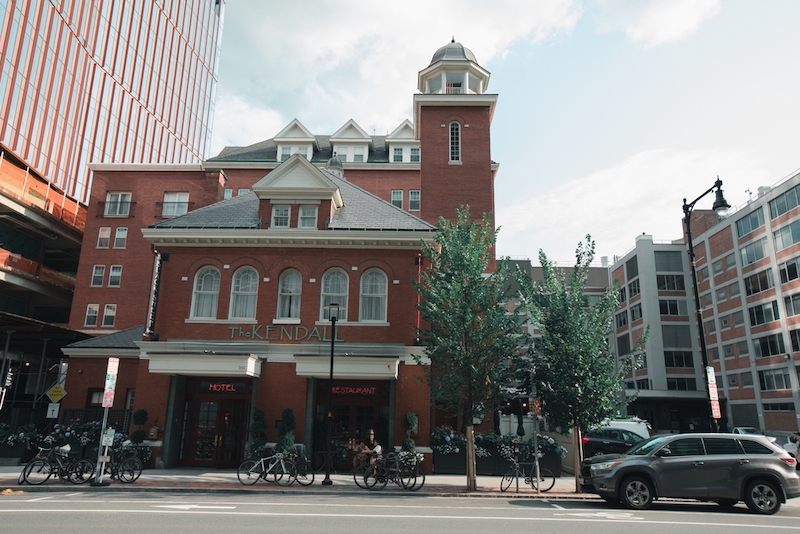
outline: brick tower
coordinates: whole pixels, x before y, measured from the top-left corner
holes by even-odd
[[[415,135],[420,140],[421,154],[421,195],[420,217],[434,225],[440,215],[454,220],[456,210],[460,205],[469,204],[473,217],[478,218],[484,213],[494,210],[494,176],[498,166],[491,161],[490,127],[497,98],[497,94],[485,94],[491,74],[481,67],[470,50],[453,40],[435,53],[429,66],[418,74],[418,94],[414,94],[414,115]]]

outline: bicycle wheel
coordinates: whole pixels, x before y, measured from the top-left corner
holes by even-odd
[[[117,469],[117,476],[120,481],[126,483],[131,483],[138,479],[141,474],[143,467],[142,461],[137,457],[129,457],[121,462]]]
[[[500,483],[500,487],[501,491],[505,492],[510,486],[514,480],[517,476],[517,471],[513,466],[504,474],[502,478]]]
[[[295,464],[297,469],[297,474],[296,479],[299,484],[304,486],[308,486],[314,483],[315,475],[311,465],[307,460]]]
[[[292,484],[297,477],[297,469],[294,463],[289,460],[282,460],[273,467],[274,479],[277,484],[283,486],[288,486]]]
[[[540,474],[538,482],[538,487],[541,492],[547,492],[554,486],[555,482],[555,477],[552,472],[546,469],[540,467]],[[536,477],[534,472],[531,477],[531,485],[535,491],[537,488],[537,482]]]
[[[403,489],[409,490],[413,490],[416,485],[417,479],[415,466],[404,465],[399,467],[396,477],[396,481],[400,484]]]
[[[73,463],[71,467],[68,478],[71,483],[80,484],[90,481],[93,477],[95,469],[95,464],[91,461],[87,459],[81,459]]]
[[[247,459],[238,467],[237,474],[238,480],[244,485],[253,485],[262,477],[264,468],[262,460]]]
[[[364,476],[364,483],[368,489],[377,491],[383,489],[387,484],[388,478],[383,467],[379,465],[375,464],[369,466],[366,470]]]
[[[26,465],[23,471],[25,482],[32,485],[40,485],[49,479],[53,473],[52,466],[46,460],[40,459],[34,459]]]
[[[363,489],[368,489],[365,479],[366,472],[370,466],[367,464],[361,464],[354,467],[353,474],[354,480],[357,486]]]

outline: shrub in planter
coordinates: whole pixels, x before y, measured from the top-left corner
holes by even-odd
[[[282,418],[278,425],[279,438],[275,448],[277,452],[292,453],[294,452],[294,439],[293,430],[296,428],[295,417],[291,408],[285,408],[282,413]]]
[[[132,432],[131,433],[129,438],[132,443],[136,444],[140,444],[144,441],[145,435],[145,431],[143,430],[136,430]]]

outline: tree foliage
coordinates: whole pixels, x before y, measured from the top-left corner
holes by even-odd
[[[504,400],[504,391],[517,376],[521,330],[515,312],[510,314],[504,306],[511,276],[507,260],[498,262],[494,272],[487,272],[491,265],[497,233],[493,227],[490,214],[484,214],[481,221],[471,220],[468,205],[458,209],[455,223],[440,217],[434,243],[422,242],[422,254],[428,265],[414,285],[421,299],[419,309],[425,324],[418,333],[431,365],[422,367],[430,392],[433,406],[462,418],[466,427],[467,447],[467,490],[477,489],[475,465],[473,419],[478,415],[494,409]],[[417,363],[422,363],[422,357],[416,356]]]
[[[495,272],[486,273],[493,258],[497,232],[493,228],[490,214],[484,214],[481,221],[471,220],[468,205],[458,209],[456,222],[440,218],[438,225],[439,231],[433,243],[422,243],[422,253],[428,265],[414,285],[421,298],[419,309],[426,324],[419,333],[431,366],[424,366],[424,372],[434,406],[454,415],[462,415],[467,425],[471,425],[474,416],[483,410],[490,411],[504,401],[504,387],[516,378],[519,357],[517,347],[522,332],[515,314],[509,314],[504,305],[511,275],[507,261],[499,261]]]
[[[619,304],[616,288],[607,289],[597,303],[588,306],[584,294],[595,249],[595,242],[587,234],[585,242],[577,246],[575,267],[569,270],[556,268],[542,250],[538,257],[542,268],[543,281],[539,283],[520,277],[520,284],[523,303],[540,335],[535,341],[535,375],[547,420],[551,425],[565,429],[573,426],[585,429],[617,413],[623,406],[623,378],[629,367],[618,367],[607,339],[612,334],[613,316]]]

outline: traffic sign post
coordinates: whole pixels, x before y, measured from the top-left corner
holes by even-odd
[[[90,484],[93,486],[107,486],[110,482],[103,482],[103,475],[105,468],[105,464],[109,457],[108,452],[108,447],[113,445],[114,434],[115,432],[113,428],[106,428],[109,408],[113,407],[114,396],[119,366],[119,358],[109,358],[107,368],[107,372],[103,397],[102,404],[104,411],[101,433],[102,438],[101,445],[102,452],[98,449],[98,458],[97,462],[98,468],[95,481]]]

